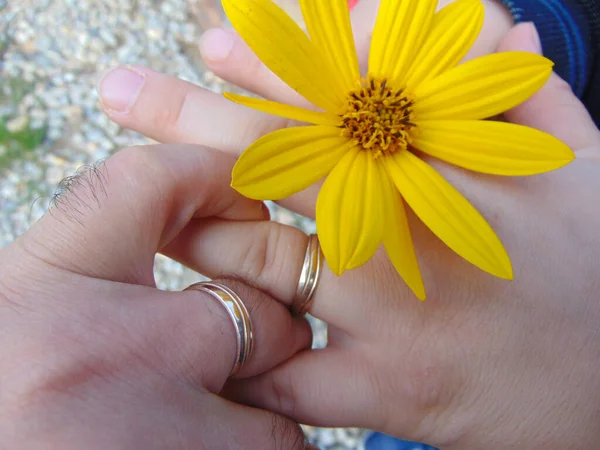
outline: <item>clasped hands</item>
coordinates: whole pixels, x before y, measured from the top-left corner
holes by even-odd
[[[413,217],[409,217],[430,298],[423,304],[414,298],[382,252],[362,267],[336,278],[325,266],[309,312],[329,323],[327,349],[310,350],[311,332],[307,321],[288,312],[297,287],[308,239],[302,230],[272,222],[263,204],[243,198],[228,186],[235,157],[260,135],[288,125],[287,121],[246,109],[193,85],[137,66],[111,71],[99,85],[103,106],[112,120],[164,143],[122,150],[100,166],[81,173],[54,209],[0,254],[0,369],[0,434],[2,447],[25,449],[177,449],[190,448],[309,449],[297,422],[326,426],[360,426],[450,449],[559,448],[591,448],[599,438],[600,305],[597,301],[600,245],[600,212],[596,200],[600,187],[600,133],[566,84],[555,75],[536,97],[507,114],[505,119],[555,134],[579,154],[576,162],[557,172],[526,179],[474,176],[438,162],[438,169],[473,202],[498,232],[513,260],[516,276],[512,283],[491,278],[451,253]],[[244,301],[254,326],[254,353],[237,375],[228,377],[237,348],[228,312],[205,293],[195,290],[168,293],[155,289],[152,267],[158,251],[233,289]],[[234,32],[210,31],[200,44],[207,64],[218,75],[266,98],[291,103],[302,101],[263,67]],[[496,49],[536,51],[531,25],[513,27],[497,4],[490,2],[485,30],[471,57]],[[281,202],[304,216],[313,217],[318,185]],[[366,47],[373,4],[365,0],[355,12],[358,49]]]

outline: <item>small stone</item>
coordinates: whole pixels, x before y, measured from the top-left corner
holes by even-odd
[[[75,104],[74,105],[70,105],[63,108],[62,112],[64,116],[68,121],[70,123],[77,123],[81,121],[83,117],[83,108]]]
[[[45,120],[41,120],[36,118],[31,118],[30,121],[29,125],[31,129],[40,129],[45,127],[46,125]]]
[[[321,446],[327,447],[331,446],[335,444],[336,440],[333,429],[324,429],[321,433],[318,440],[318,444]]]
[[[37,47],[34,40],[32,39],[25,42],[22,42],[19,46],[19,48],[23,53],[28,54],[32,54],[36,51]]]
[[[65,172],[62,167],[54,166],[52,166],[47,169],[46,174],[46,181],[51,184],[54,185],[58,185],[65,176]]]
[[[24,116],[20,116],[20,117],[15,118],[7,122],[6,125],[7,130],[11,133],[17,133],[24,130],[27,126],[29,122],[29,121],[28,117]]]
[[[61,138],[63,134],[63,130],[60,128],[50,128],[47,133],[47,139],[50,141],[56,141]]]
[[[107,45],[111,47],[115,47],[119,44],[118,43],[117,39],[114,33],[109,30],[105,28],[102,28],[99,33],[99,35],[103,42],[107,44]]]

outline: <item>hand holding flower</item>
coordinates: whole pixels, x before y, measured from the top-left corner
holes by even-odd
[[[339,277],[325,269],[311,312],[330,324],[328,348],[306,352],[261,377],[228,386],[230,396],[246,403],[268,407],[304,422],[330,426],[360,425],[448,448],[514,448],[543,449],[593,446],[598,439],[598,361],[600,310],[596,299],[598,264],[600,215],[597,207],[600,137],[586,110],[554,74],[544,88],[530,100],[507,113],[508,121],[542,130],[560,139],[576,152],[579,159],[560,171],[530,178],[505,178],[471,173],[432,159],[424,158],[477,208],[499,235],[512,259],[516,279],[509,283],[483,273],[451,252],[408,210],[407,217],[429,294],[426,303],[416,302],[384,252],[379,251],[368,263]],[[245,278],[289,305],[294,294],[307,238],[299,230],[274,223],[228,224],[217,221],[188,229],[189,239],[166,248],[167,253],[210,277],[227,272]],[[115,118],[121,123],[169,141],[196,141],[239,154],[258,136],[291,123],[227,103],[205,91],[139,68],[147,83],[131,112]],[[297,104],[298,95],[272,84],[273,78],[249,75],[259,66],[246,64],[244,73],[233,59],[222,63],[220,74],[270,99]],[[525,25],[515,28],[502,43],[501,50],[537,51],[532,27]],[[312,217],[318,188],[312,187],[283,201],[286,206]],[[160,108],[163,117],[177,118],[160,127],[153,113]],[[247,53],[238,62],[251,60]],[[232,120],[238,126],[232,134]]]

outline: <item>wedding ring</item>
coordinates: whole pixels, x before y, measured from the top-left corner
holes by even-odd
[[[189,286],[186,290],[194,289],[205,292],[209,294],[225,307],[233,323],[236,333],[236,356],[229,376],[235,375],[243,366],[250,357],[253,350],[253,329],[250,316],[246,307],[238,295],[229,288],[221,284],[208,281],[209,282],[202,282]]]
[[[315,291],[319,280],[323,263],[323,256],[317,234],[309,235],[306,252],[296,293],[291,306],[292,313],[296,315],[304,315],[310,309]]]

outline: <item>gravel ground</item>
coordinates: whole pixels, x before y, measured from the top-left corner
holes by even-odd
[[[11,160],[10,167],[0,167],[0,247],[7,245],[48,209],[59,182],[82,166],[105,158],[121,148],[148,142],[145,138],[110,122],[99,108],[95,87],[103,72],[119,64],[141,64],[195,83],[210,90],[221,92],[227,85],[203,66],[197,47],[201,33],[208,28],[221,25],[224,18],[217,0],[0,0],[0,117],[8,118],[7,129],[15,132],[26,129],[45,130],[46,140],[35,149]],[[362,431],[354,429],[340,429],[330,430],[306,427],[306,432],[311,441],[323,449],[340,450],[357,448]],[[157,282],[161,289],[177,290],[201,279],[199,275],[164,257],[158,256],[155,269]],[[274,219],[311,231],[315,225],[271,204]],[[314,320],[315,346],[322,347],[326,344],[326,326]],[[294,15],[299,10],[293,0],[278,0]],[[24,93],[16,98],[14,81]],[[0,143],[0,158],[8,152],[7,148]]]

